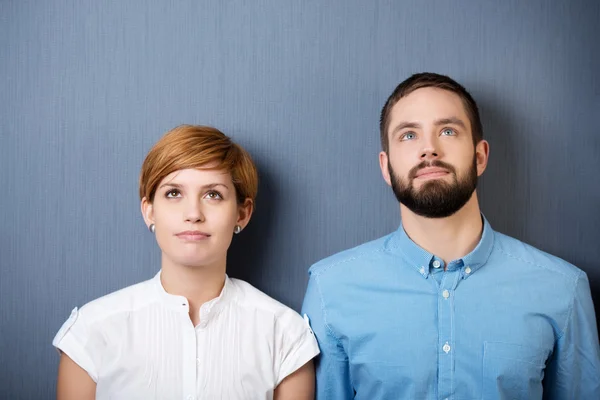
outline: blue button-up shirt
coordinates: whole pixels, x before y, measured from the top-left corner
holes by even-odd
[[[402,227],[390,235],[329,257],[311,267],[308,287],[303,306],[320,345],[321,354],[317,361],[317,400],[360,399],[368,400],[387,399],[576,399],[589,400],[600,399],[600,355],[594,310],[587,275],[571,264],[497,232],[484,220],[483,235],[477,247],[468,255],[444,265],[444,261],[421,248],[409,238]]]

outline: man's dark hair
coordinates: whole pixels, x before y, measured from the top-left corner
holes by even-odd
[[[381,112],[380,121],[380,130],[382,149],[387,153],[389,149],[389,142],[388,135],[390,114],[393,107],[400,99],[421,88],[431,87],[446,90],[455,93],[461,98],[471,125],[473,142],[476,145],[483,137],[483,130],[476,102],[463,86],[449,77],[444,75],[426,72],[413,75],[398,85],[387,100]]]

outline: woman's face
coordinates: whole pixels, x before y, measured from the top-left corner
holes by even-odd
[[[200,169],[182,169],[174,172],[165,177],[159,184],[152,204],[144,198],[142,202],[142,212],[147,225],[155,224],[155,233],[158,244],[162,251],[164,260],[174,264],[191,267],[203,267],[224,264],[236,224],[244,228],[250,219],[253,205],[250,199],[240,206],[237,201],[237,195],[229,172],[220,170]]]

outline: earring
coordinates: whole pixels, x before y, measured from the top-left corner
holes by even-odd
[[[155,224],[150,224],[148,228],[151,233],[155,233]]]
[[[236,225],[234,229],[234,233],[237,234],[238,234],[242,231],[242,227],[240,225]]]

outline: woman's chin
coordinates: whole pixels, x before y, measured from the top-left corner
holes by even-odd
[[[199,268],[205,268],[209,267],[213,265],[218,265],[216,257],[210,257],[205,255],[201,256],[195,256],[183,257],[180,255],[177,257],[167,257],[170,261],[168,264],[181,267],[198,269]]]

